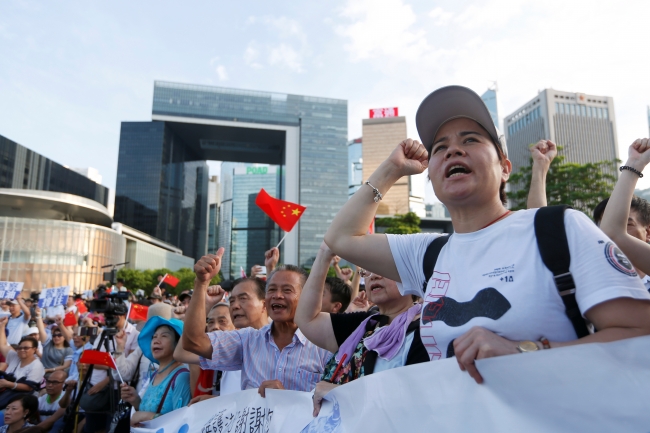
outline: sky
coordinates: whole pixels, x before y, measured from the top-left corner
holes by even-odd
[[[115,187],[121,121],[150,121],[154,80],[160,80],[346,99],[348,103],[348,138],[361,136],[361,122],[371,108],[396,106],[407,119],[408,136],[418,138],[413,118],[420,102],[430,92],[443,85],[460,84],[482,93],[496,80],[501,119],[546,88],[614,97],[620,159],[625,160],[628,147],[636,137],[648,137],[647,107],[650,103],[650,39],[647,35],[649,1],[546,0],[409,1],[401,0],[345,0],[324,2],[268,1],[120,1],[101,2],[71,1],[49,2],[3,0],[0,4],[0,134],[69,167],[96,167],[107,187]],[[650,175],[638,183],[641,188],[650,188]],[[435,200],[428,185],[427,201]]]

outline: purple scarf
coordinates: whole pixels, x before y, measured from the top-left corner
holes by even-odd
[[[415,304],[406,311],[402,313],[393,320],[390,325],[381,328],[363,341],[367,349],[376,351],[381,358],[390,360],[398,353],[402,346],[408,326],[421,311],[422,304]],[[350,362],[352,354],[366,332],[366,326],[369,320],[377,314],[373,314],[364,320],[348,338],[343,343],[340,347],[336,355],[336,361],[340,362],[344,354],[348,355],[342,365],[343,367]]]

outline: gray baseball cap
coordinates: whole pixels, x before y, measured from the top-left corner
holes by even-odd
[[[427,96],[420,105],[416,114],[416,124],[422,143],[430,154],[435,136],[442,125],[451,120],[459,118],[468,118],[475,121],[487,131],[496,145],[502,150],[503,154],[507,156],[507,150],[505,138],[494,124],[489,111],[480,96],[470,89],[462,86],[454,85],[437,89]]]

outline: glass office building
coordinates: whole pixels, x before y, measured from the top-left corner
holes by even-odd
[[[481,97],[488,109],[492,118],[494,125],[499,129],[499,122],[497,104],[497,96],[496,89],[488,89]]]
[[[190,191],[184,189],[187,185],[185,169],[187,162],[212,160],[268,164],[288,167],[287,161],[297,158],[296,184],[282,185],[277,190],[278,199],[292,197],[308,208],[298,226],[298,265],[307,265],[312,262],[330,222],[347,198],[347,101],[334,99],[163,82],[155,82],[151,122],[122,122],[116,194],[115,219],[182,248],[185,254],[197,257],[205,253],[208,241],[194,243],[191,250],[181,244],[191,230],[197,239],[201,238],[207,224],[207,200],[200,195],[199,175],[195,175],[198,184]],[[190,227],[182,224],[171,200],[195,203],[195,224]],[[290,135],[294,129],[299,130],[297,151],[289,150]],[[232,218],[228,210],[220,209],[220,220]],[[205,225],[201,226],[196,216],[202,211],[205,215]],[[286,188],[296,188],[298,194],[289,195]],[[221,246],[227,246],[220,237]],[[179,163],[183,168],[173,168]],[[208,180],[206,172],[202,179]]]
[[[93,200],[106,207],[108,203],[108,188],[91,180],[86,177],[55,162],[7,138],[0,135],[0,188],[7,188],[48,191],[72,194]]]

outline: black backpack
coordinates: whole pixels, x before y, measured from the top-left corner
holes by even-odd
[[[564,211],[571,207],[564,205],[541,207],[536,213],[534,220],[534,226],[538,246],[543,263],[553,274],[556,287],[564,303],[567,316],[571,322],[579,339],[590,334],[589,330],[580,312],[575,296],[576,287],[569,269],[571,260],[564,222]],[[437,237],[427,248],[422,263],[425,279],[423,286],[423,293],[426,292],[427,283],[433,274],[435,265],[442,248],[449,239],[449,235]]]

